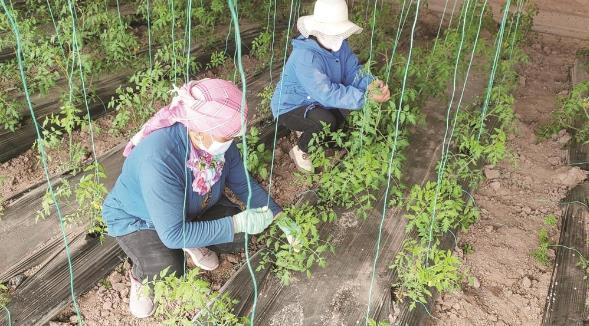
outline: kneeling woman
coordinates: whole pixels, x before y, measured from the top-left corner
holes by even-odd
[[[243,246],[244,233],[255,234],[262,232],[281,210],[255,181],[251,182],[251,209],[241,211],[222,194],[226,185],[245,203],[248,196],[248,185],[242,159],[237,148],[233,143],[233,138],[242,134],[241,121],[241,109],[247,117],[247,107],[241,108],[242,93],[232,82],[216,79],[206,79],[198,81],[191,81],[178,90],[170,105],[157,112],[130,141],[124,152],[126,158],[119,178],[104,202],[103,213],[110,235],[116,238],[119,244],[132,261],[130,301],[130,312],[139,319],[152,314],[155,308],[152,298],[143,294],[141,280],[150,279],[166,268],[180,276],[184,270],[184,252],[188,253],[197,266],[206,270],[214,270],[219,264],[217,254],[213,251],[236,251]]]

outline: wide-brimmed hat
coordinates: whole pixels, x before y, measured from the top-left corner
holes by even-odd
[[[345,39],[354,34],[360,33],[363,29],[348,19],[348,8],[345,0],[317,0],[314,6],[314,15],[302,16],[297,20],[297,27],[299,31],[303,36],[308,37],[311,35],[325,38],[336,37]]]

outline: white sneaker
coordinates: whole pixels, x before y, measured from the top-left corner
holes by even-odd
[[[216,269],[219,265],[219,261],[218,257],[216,253],[206,248],[184,248],[183,250],[188,253],[192,260],[195,265],[200,268],[204,270],[211,271]]]
[[[314,169],[311,161],[308,156],[308,154],[304,152],[296,145],[289,152],[289,156],[292,158],[296,165],[299,170],[303,172],[308,172],[312,173]]]
[[[133,276],[131,272],[129,272],[129,276],[131,280],[131,286],[129,304],[129,309],[132,315],[137,318],[145,318],[151,316],[155,311],[155,305],[153,299],[153,295],[150,289],[148,294],[143,284]]]

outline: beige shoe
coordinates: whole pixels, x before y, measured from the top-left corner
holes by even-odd
[[[312,173],[314,170],[312,163],[308,156],[308,154],[304,152],[296,145],[289,151],[289,155],[293,160],[300,171]]]
[[[216,253],[206,248],[184,248],[183,250],[188,253],[192,260],[195,265],[200,268],[204,270],[211,271],[216,269],[219,265],[219,261],[218,257]]]
[[[130,271],[129,276],[131,281],[131,285],[129,303],[129,310],[134,317],[139,318],[146,318],[152,315],[155,311],[155,305],[153,299],[153,293],[149,290],[145,290],[145,287],[142,282],[134,277]]]

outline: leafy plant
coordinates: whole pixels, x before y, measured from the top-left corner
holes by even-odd
[[[436,238],[456,228],[466,229],[478,219],[479,213],[477,209],[473,206],[472,201],[464,202],[462,187],[453,180],[446,178],[441,181],[439,189],[435,182],[428,182],[423,186],[415,185],[412,189],[406,201],[406,206],[408,213],[404,216],[408,219],[407,232],[415,230],[420,238],[425,241],[429,240],[431,228],[431,236]],[[436,191],[439,193],[436,199]]]
[[[156,104],[169,100],[169,83],[164,78],[164,73],[160,64],[157,61],[152,69],[138,72],[130,78],[130,82],[135,85],[124,88],[119,87],[116,92],[118,98],[114,98],[109,102],[108,107],[115,109],[117,113],[114,119],[112,128],[116,131],[129,130],[144,123],[155,112]]]
[[[276,220],[259,239],[269,249],[262,253],[262,259],[258,271],[272,264],[274,271],[283,284],[289,285],[293,271],[305,273],[311,278],[311,269],[315,263],[321,267],[325,267],[326,261],[324,255],[328,250],[333,252],[334,248],[329,239],[321,240],[319,233],[319,222],[332,222],[337,217],[333,211],[320,209],[307,205],[299,207],[289,207],[277,216]]]
[[[183,277],[178,277],[173,273],[168,273],[168,267],[158,274],[150,281],[144,280],[144,289],[148,292],[153,290],[154,301],[157,305],[155,312],[155,317],[159,319],[164,325],[192,325],[195,323],[200,323],[216,325],[240,325],[245,324],[248,320],[236,316],[231,312],[232,306],[236,304],[237,300],[231,299],[228,294],[221,294],[212,290],[209,283],[205,280],[199,277],[199,270],[195,269],[189,270]]]
[[[10,302],[10,297],[8,287],[4,284],[0,283],[0,306],[2,306],[6,307]]]
[[[261,117],[270,116],[271,112],[271,101],[274,91],[274,86],[271,84],[267,84],[257,96],[260,100],[260,102],[258,106],[256,111],[257,115]]]
[[[580,143],[585,143],[589,142],[589,79],[575,86],[568,97],[563,102],[560,110],[553,112],[552,121],[542,127],[539,131],[540,136],[546,138],[556,133],[562,129],[567,129],[573,131],[575,139]]]
[[[252,45],[251,52],[254,57],[260,61],[264,63],[268,62],[270,58],[271,50],[271,42],[272,34],[267,30],[262,32],[253,40]]]
[[[213,51],[211,54],[210,60],[208,64],[206,65],[205,69],[210,70],[208,69],[213,69],[224,65],[227,59],[226,55],[224,51]]]
[[[8,99],[9,96],[3,91],[0,90],[0,123],[6,130],[14,131],[19,124],[21,119],[21,116],[18,110],[18,104],[13,100]]]
[[[539,243],[537,248],[532,252],[532,256],[541,264],[547,266],[550,264],[549,251],[548,251],[551,244],[550,239],[548,234],[548,230],[543,228],[539,231],[538,235]]]
[[[538,237],[539,243],[537,248],[532,251],[532,256],[540,263],[546,266],[550,264],[549,250],[553,245],[550,240],[549,231],[556,226],[558,220],[556,216],[552,214],[546,216],[544,220],[545,227],[544,227],[539,230]]]
[[[247,161],[248,171],[258,176],[263,180],[267,179],[269,175],[268,167],[272,158],[272,152],[268,149],[264,143],[260,142],[260,136],[258,128],[253,127],[249,129],[247,137],[248,154]],[[241,150],[243,146],[241,142],[237,142],[237,147]]]
[[[102,204],[107,191],[106,186],[101,182],[106,176],[103,167],[95,163],[88,166],[83,171],[88,173],[81,177],[77,187],[72,187],[69,181],[63,180],[61,184],[54,188],[54,193],[55,199],[59,202],[61,207],[71,211],[63,216],[64,222],[66,226],[83,223],[89,223],[88,232],[102,239],[106,231],[106,225],[102,217]],[[48,217],[52,214],[55,203],[51,193],[48,189],[42,199],[41,208],[36,214],[36,220],[44,219]],[[75,201],[70,198],[75,195]]]
[[[390,267],[396,271],[398,276],[399,282],[393,285],[399,298],[411,300],[410,309],[414,309],[417,303],[427,304],[427,297],[432,296],[431,289],[434,289],[440,293],[451,291],[459,288],[460,282],[464,279],[464,275],[460,271],[460,262],[458,258],[453,255],[451,251],[440,250],[435,244],[429,249],[420,243],[414,240],[406,240],[401,251],[397,256],[394,263]]]
[[[127,32],[128,26],[117,24],[113,24],[112,28],[105,29],[104,31],[100,36],[100,41],[105,54],[105,63],[108,64],[121,65],[132,60],[138,49],[138,42],[136,38],[133,34]]]

